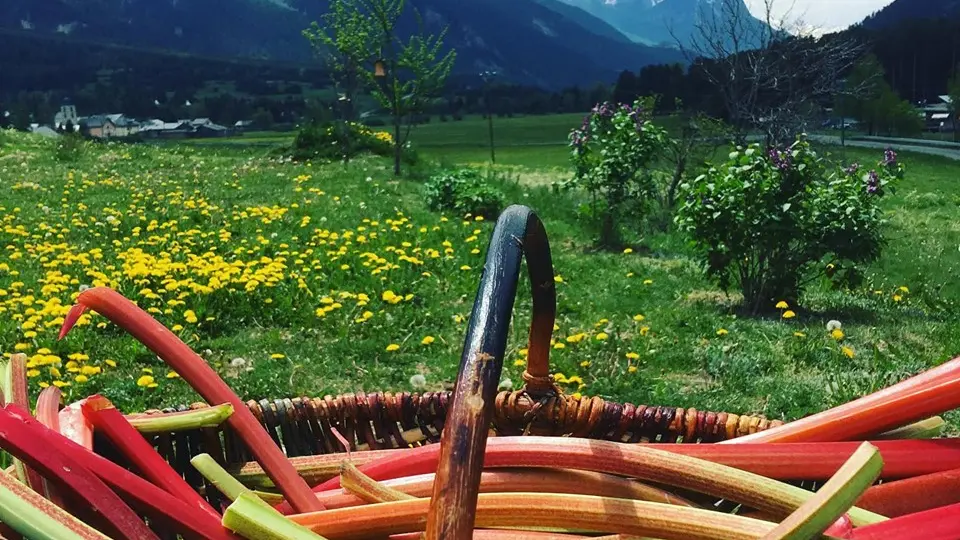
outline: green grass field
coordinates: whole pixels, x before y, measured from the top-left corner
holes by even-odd
[[[380,390],[413,390],[411,376],[422,374],[430,391],[452,384],[492,225],[461,216],[435,214],[424,206],[421,183],[391,178],[386,160],[365,157],[346,166],[302,164],[267,158],[267,148],[218,145],[141,146],[85,145],[79,155],[58,154],[48,139],[2,134],[0,140],[4,255],[0,259],[0,350],[29,354],[31,392],[55,383],[72,399],[101,391],[128,411],[194,401],[198,397],[152,354],[98,315],[90,315],[62,342],[55,337],[68,305],[83,286],[108,285],[137,301],[206,358],[245,399]],[[929,156],[903,155],[908,177],[899,192],[885,203],[890,214],[889,244],[861,289],[837,292],[817,283],[803,297],[794,320],[740,315],[735,294],[728,296],[706,279],[685,240],[674,232],[651,229],[633,231],[633,253],[595,253],[588,232],[576,216],[577,196],[552,193],[547,184],[568,172],[565,136],[580,116],[498,119],[498,167],[513,180],[502,183],[510,202],[531,205],[544,219],[554,252],[559,308],[551,361],[565,391],[623,401],[764,414],[772,418],[797,418],[873,391],[960,354],[960,323],[956,316],[960,235],[960,186],[955,182],[960,164]],[[482,119],[423,125],[413,141],[427,156],[450,163],[484,163],[488,157]],[[529,287],[522,283],[503,375],[519,387],[529,314]],[[876,162],[878,152],[846,149],[845,161]],[[830,338],[824,325],[833,318],[843,323],[844,342]],[[841,344],[856,352],[850,359],[840,351]],[[948,416],[954,429],[960,418]]]

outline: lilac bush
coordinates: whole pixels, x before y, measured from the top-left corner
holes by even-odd
[[[726,162],[712,167],[693,182],[681,186],[684,201],[674,221],[691,236],[704,257],[708,273],[717,279],[722,287],[739,286],[749,311],[756,312],[771,307],[779,300],[796,301],[804,284],[831,269],[831,278],[850,286],[859,276],[858,265],[871,262],[879,256],[884,242],[882,231],[885,223],[880,201],[903,176],[904,170],[893,150],[887,150],[874,168],[867,168],[856,163],[846,166],[830,165],[817,155],[802,136],[787,149],[771,148],[765,151],[758,145],[733,148]]]
[[[644,216],[650,201],[655,197],[656,186],[648,167],[667,140],[666,131],[650,122],[650,100],[638,100],[632,104],[615,104],[607,102],[599,104],[585,117],[581,126],[570,133],[569,139],[574,175],[570,180],[559,184],[562,189],[582,188],[589,196],[590,201],[581,207],[581,211],[597,229],[597,243],[604,247],[618,247],[621,242],[621,229],[623,222],[629,219],[639,222]]]

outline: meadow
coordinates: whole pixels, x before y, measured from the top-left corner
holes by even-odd
[[[3,254],[0,258],[0,350],[29,354],[31,390],[54,384],[72,400],[99,391],[130,411],[197,401],[197,396],[155,356],[97,314],[87,314],[66,340],[55,339],[65,312],[80,289],[101,285],[112,286],[153,314],[203,355],[244,398],[315,396],[363,390],[440,390],[452,384],[493,223],[475,217],[434,213],[425,208],[419,179],[393,179],[387,160],[366,156],[347,165],[296,163],[270,156],[267,147],[239,144],[155,146],[85,145],[67,154],[51,140],[20,134],[1,134],[0,171]],[[793,318],[743,316],[735,293],[726,294],[707,279],[686,240],[665,226],[633,230],[631,248],[615,253],[593,251],[587,227],[576,217],[577,194],[555,194],[548,183],[568,173],[565,134],[579,116],[497,119],[499,139],[495,174],[510,203],[531,205],[543,219],[553,248],[559,306],[551,359],[559,385],[567,392],[635,403],[683,406],[792,419],[849,400],[940,363],[960,352],[960,326],[955,305],[960,298],[959,164],[942,158],[903,154],[908,177],[895,196],[887,198],[889,244],[861,287],[842,292],[817,281],[805,292]],[[429,159],[487,167],[486,122],[475,120],[424,125],[414,134],[414,143]],[[504,371],[504,386],[520,386],[529,313],[529,287],[521,284]],[[881,158],[878,151],[824,148],[831,159],[871,163]],[[828,321],[842,322],[842,335],[827,330]],[[956,414],[948,416],[952,430],[960,424]]]

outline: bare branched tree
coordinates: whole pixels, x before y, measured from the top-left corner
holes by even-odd
[[[831,105],[843,76],[863,53],[864,46],[850,38],[834,35],[821,36],[817,30],[804,26],[802,19],[791,16],[792,8],[776,17],[774,7],[777,0],[765,0],[764,13],[759,22],[749,11],[741,0],[718,0],[707,5],[702,4],[692,37],[688,40],[675,39],[694,67],[715,90],[724,108],[735,139],[742,144],[750,132],[760,132],[769,144],[782,143],[807,128],[809,121],[823,108]]]

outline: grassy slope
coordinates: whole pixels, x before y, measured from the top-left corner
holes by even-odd
[[[445,221],[423,207],[419,183],[392,181],[382,160],[364,159],[345,170],[340,166],[314,167],[263,160],[261,149],[213,148],[89,147],[77,163],[58,162],[46,140],[18,137],[0,152],[0,173],[5,189],[3,244],[9,246],[0,262],[1,349],[9,351],[22,342],[33,355],[43,346],[61,358],[60,377],[74,397],[100,390],[130,409],[195,400],[183,381],[165,378],[166,372],[154,357],[113,328],[81,327],[61,344],[53,340],[60,308],[37,306],[38,337],[27,340],[17,318],[31,320],[26,305],[13,295],[59,298],[65,306],[80,284],[91,284],[94,268],[116,278],[115,286],[147,305],[171,310],[159,318],[168,325],[181,324],[183,337],[211,360],[243,396],[256,398],[355,391],[411,389],[409,377],[422,372],[430,389],[443,388],[453,380],[460,349],[491,225],[451,217]],[[650,231],[634,254],[589,254],[589,237],[574,216],[575,201],[529,184],[505,184],[511,201],[531,205],[545,220],[560,277],[557,343],[551,358],[557,370],[573,380],[565,389],[617,400],[747,412],[794,418],[852,398],[943,361],[960,351],[960,323],[949,314],[960,295],[956,279],[960,231],[955,224],[960,198],[955,163],[931,157],[907,155],[908,181],[891,201],[890,245],[863,290],[844,293],[812,287],[792,321],[738,317],[732,300],[706,281],[681,237]],[[462,123],[435,124],[419,130],[420,144],[451,160],[481,161],[485,153]],[[539,146],[519,147],[502,159],[534,177],[551,178],[565,162]],[[186,269],[127,250],[134,247],[182,261],[211,251],[249,265],[247,277],[230,277],[197,261]],[[540,143],[561,137],[572,119],[516,119],[518,128],[504,130],[503,141],[538,142],[535,120],[541,120]],[[521,286],[505,376],[519,382],[526,328],[528,287]],[[106,372],[79,384],[67,370],[68,354],[81,352]],[[847,358],[823,327],[830,318],[842,321],[854,359]],[[225,286],[211,294],[192,292],[171,308],[168,301],[220,274]],[[135,382],[150,367],[159,387],[146,389]],[[847,150],[846,160],[875,161],[875,152]],[[386,290],[414,297],[394,305],[380,299]],[[314,313],[326,300],[343,304],[320,319]],[[252,293],[246,293],[252,271],[265,266]],[[911,289],[900,303],[891,298],[900,285]],[[32,381],[52,381],[48,363]],[[438,142],[457,142],[456,152],[440,152]],[[365,306],[339,291],[370,296]],[[384,260],[399,267],[372,275]],[[184,320],[187,308],[199,315],[196,325]],[[141,289],[159,292],[159,300],[147,300]],[[397,248],[424,264],[404,262]],[[363,266],[371,252],[382,260]],[[40,268],[58,259],[58,268]],[[101,260],[89,251],[101,247]],[[176,278],[175,291],[163,291]],[[421,345],[428,334],[437,341]],[[146,231],[155,218],[158,229]]]

